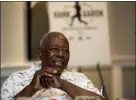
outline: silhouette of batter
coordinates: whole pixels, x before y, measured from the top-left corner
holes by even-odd
[[[81,17],[81,12],[80,14],[81,8],[78,1],[76,1],[75,4],[74,9],[75,7],[76,13],[73,17],[72,15],[71,22],[70,26],[74,25],[73,24],[73,22],[75,18],[79,18],[78,19],[80,22],[85,24],[86,26],[88,23],[82,20]]]

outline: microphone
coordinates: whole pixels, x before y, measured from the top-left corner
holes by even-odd
[[[104,82],[101,71],[100,66],[99,64],[96,65],[98,73],[102,87],[101,87],[100,91],[105,98],[106,100],[110,100],[108,98],[108,96]]]

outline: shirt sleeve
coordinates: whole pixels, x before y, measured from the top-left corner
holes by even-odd
[[[1,89],[1,100],[13,100],[13,96],[15,95],[14,88],[14,83],[13,85],[14,81],[13,83],[14,79],[13,81],[13,75],[12,73],[9,77],[4,83]]]
[[[87,90],[95,93],[102,96],[102,95],[99,90],[95,87],[94,86],[92,82],[91,83],[91,79],[90,81],[83,73],[80,73],[80,77],[81,87]]]
[[[30,84],[31,81],[35,73],[35,71],[40,69],[39,66],[38,67],[34,67],[38,65],[33,65],[32,65],[32,67],[25,70],[16,72],[10,75],[6,81],[4,83],[1,89],[1,100],[13,100],[14,96],[20,92],[22,90],[29,84]],[[38,69],[35,69],[36,68]]]

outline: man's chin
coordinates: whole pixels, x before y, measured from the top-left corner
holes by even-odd
[[[45,65],[47,66],[58,71],[58,73],[60,73],[64,71],[64,69],[68,68],[63,65],[49,64],[51,65],[47,64],[49,65]]]
[[[63,71],[64,71],[65,67],[63,66],[56,66],[53,68],[59,72],[59,73]]]

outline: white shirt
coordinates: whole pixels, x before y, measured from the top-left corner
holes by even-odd
[[[41,63],[36,63],[32,64],[31,68],[28,69],[23,71],[19,71],[14,73],[10,75],[8,79],[5,81],[1,90],[1,100],[13,100],[13,97],[21,91],[28,85],[29,85],[36,71],[41,69]],[[101,95],[101,94],[98,89],[94,87],[92,83],[83,73],[75,72],[70,72],[65,70],[61,75],[60,78],[72,83],[73,84],[78,86],[86,90],[97,93],[97,94]],[[41,99],[35,99],[38,100],[52,100],[50,99],[54,98],[58,100],[72,100],[70,96],[68,94],[61,90],[56,88],[50,88],[46,90],[44,89],[42,89],[35,93],[33,97],[34,98],[36,97],[39,98]]]

